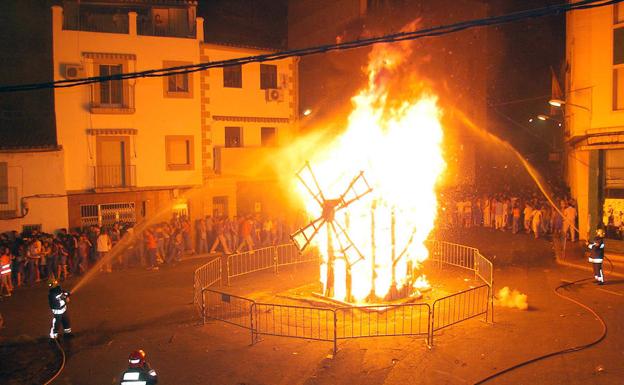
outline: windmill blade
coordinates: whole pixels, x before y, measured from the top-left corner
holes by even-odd
[[[364,176],[363,170],[359,173],[355,178],[354,177],[343,194],[339,197],[340,203],[336,208],[336,211],[345,207],[357,200],[361,198],[372,191],[372,188],[369,184]]]
[[[290,237],[300,251],[302,251],[309,245],[311,241],[316,235],[325,222],[325,220],[323,217],[319,217],[304,227],[291,234]]]
[[[318,203],[322,208],[325,198],[314,174],[308,161],[306,161],[305,165],[295,174],[310,194]]]
[[[363,255],[354,244],[344,228],[340,224],[335,221],[329,222],[328,223],[332,228],[340,247],[342,253],[349,267],[360,261],[365,259]]]

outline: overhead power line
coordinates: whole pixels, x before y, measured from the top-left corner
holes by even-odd
[[[0,93],[35,90],[50,88],[65,88],[114,80],[120,80],[153,77],[160,77],[197,72],[208,69],[240,65],[256,62],[267,62],[292,57],[300,57],[332,51],[352,49],[369,46],[380,43],[389,43],[438,36],[473,28],[503,24],[521,20],[561,14],[576,10],[581,10],[606,6],[620,3],[624,0],[583,0],[572,3],[566,3],[538,8],[485,18],[476,19],[450,24],[421,29],[415,31],[403,32],[376,37],[340,43],[297,49],[220,61],[205,62],[194,64],[177,66],[104,76],[99,76],[68,80],[26,84],[0,86]]]

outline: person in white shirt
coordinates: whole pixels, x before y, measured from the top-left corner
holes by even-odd
[[[574,226],[577,214],[576,208],[572,204],[568,203],[564,211],[564,219],[563,228],[564,236],[567,237],[569,230],[570,234],[570,239],[572,242],[576,241],[576,234]]]
[[[106,256],[112,247],[112,242],[107,230],[103,230],[98,237],[96,243],[96,250],[98,254],[98,261],[101,261],[106,258]],[[111,262],[109,261],[104,264],[103,270],[110,273],[112,270]]]

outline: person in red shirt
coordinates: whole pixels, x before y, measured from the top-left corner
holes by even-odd
[[[250,216],[247,216],[243,222],[241,226],[241,242],[237,249],[237,253],[241,251],[244,245],[247,245],[248,251],[253,251],[254,247],[252,236],[253,226],[253,222]]]
[[[144,231],[144,236],[146,247],[149,266],[148,269],[156,270],[158,269],[157,262],[157,248],[158,244],[155,236],[152,231],[148,229]]]

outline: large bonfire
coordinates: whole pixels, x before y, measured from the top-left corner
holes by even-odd
[[[348,119],[348,126],[342,135],[331,144],[317,151],[309,160],[325,197],[339,197],[351,179],[362,170],[373,191],[337,213],[335,219],[341,223],[364,258],[351,266],[339,255],[330,259],[328,255],[327,225],[323,227],[312,242],[322,255],[321,278],[323,286],[327,288],[328,262],[333,261],[333,286],[330,296],[337,300],[359,302],[388,298],[392,292],[416,289],[421,285],[427,285],[425,276],[420,273],[421,263],[429,257],[425,242],[433,228],[437,212],[436,184],[445,167],[441,147],[443,136],[437,97],[404,70],[411,53],[409,43],[375,46],[371,52],[367,68],[368,84],[352,98],[354,107]],[[311,217],[321,216],[321,207],[302,186],[299,195],[304,199],[306,210]],[[331,247],[339,250],[337,243]]]

